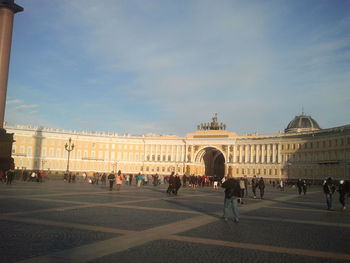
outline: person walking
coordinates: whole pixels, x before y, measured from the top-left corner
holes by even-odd
[[[110,185],[109,190],[112,191],[114,182],[115,180],[115,176],[113,172],[112,172],[108,175],[109,185]]]
[[[14,178],[14,171],[15,170],[11,169],[7,171],[6,174],[7,179],[6,182],[8,184],[12,184],[12,182]]]
[[[284,183],[282,179],[281,179],[279,183],[280,191],[284,191]]]
[[[177,173],[174,179],[174,194],[176,195],[178,194],[178,190],[179,190],[181,186],[181,182],[180,178],[178,174]]]
[[[244,178],[240,178],[239,182],[240,190],[240,195],[242,199],[241,200],[241,204],[243,204],[243,198],[245,195],[245,183]]]
[[[331,177],[330,177],[324,182],[323,186],[323,190],[326,197],[326,201],[327,207],[328,210],[332,210],[332,197],[335,191],[335,187],[333,181]]]
[[[140,187],[142,182],[143,178],[140,172],[137,176],[136,180],[137,182],[137,187]]]
[[[121,188],[122,183],[123,179],[122,175],[120,170],[119,170],[116,177],[116,189],[118,192]]]
[[[303,183],[301,179],[298,179],[297,184],[298,192],[300,196],[302,192]]]
[[[215,174],[213,180],[214,180],[213,184],[213,188],[216,190],[218,190],[218,183],[219,179]]]
[[[254,175],[251,181],[253,196],[255,200],[256,197],[256,189],[258,184],[256,176]]]
[[[228,177],[228,179],[223,183],[221,187],[225,189],[225,197],[224,202],[223,217],[225,221],[228,221],[228,211],[230,207],[232,208],[233,216],[233,221],[235,222],[239,222],[239,215],[238,200],[241,196],[240,195],[240,189],[239,182],[235,179]]]
[[[262,199],[264,198],[264,194],[265,184],[263,178],[261,177],[258,183],[258,185],[260,192],[260,198]]]
[[[338,188],[339,196],[339,200],[342,206],[341,210],[344,211],[346,210],[345,200],[346,198],[347,191],[349,191],[350,189],[347,189],[346,185],[344,180],[340,180]]]
[[[306,195],[307,189],[307,184],[306,180],[303,180],[302,188],[303,190],[303,194]]]
[[[131,186],[132,185],[133,175],[134,174],[130,174],[129,182],[129,186]]]
[[[175,181],[174,172],[172,172],[169,177],[168,183],[169,183],[167,191],[166,191],[168,195],[172,195],[170,194],[175,191]]]

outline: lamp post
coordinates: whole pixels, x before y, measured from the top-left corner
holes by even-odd
[[[68,153],[67,169],[67,174],[69,171],[69,166],[70,156],[70,152],[73,151],[74,147],[74,144],[71,143],[72,141],[70,137],[67,145],[67,142],[65,145],[65,149]]]
[[[44,170],[44,166],[47,161],[43,159],[41,162],[42,162],[42,170]]]
[[[112,164],[113,168],[113,172],[115,173],[118,172],[118,162],[120,161],[116,160],[118,161],[114,161],[116,162]]]

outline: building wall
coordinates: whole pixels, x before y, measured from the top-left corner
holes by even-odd
[[[204,174],[204,164],[200,158],[209,146],[224,154],[226,173],[235,176],[261,176],[267,178],[304,178],[321,179],[327,176],[332,176],[338,178],[350,178],[349,166],[350,160],[350,125],[341,127],[297,134],[251,135],[241,136],[225,131],[198,131],[185,137],[150,135],[136,136],[100,133],[76,132],[24,126],[6,127],[7,132],[14,133],[14,140],[12,154],[17,169],[63,171],[67,170],[67,152],[64,146],[70,137],[75,146],[70,155],[70,171],[79,172],[107,172],[119,170],[125,173],[170,174],[171,171],[176,171],[180,174]]]

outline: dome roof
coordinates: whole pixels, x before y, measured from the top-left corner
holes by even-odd
[[[309,116],[302,114],[298,116],[297,116],[290,122],[285,130],[285,133],[302,132],[310,131],[319,130],[321,129],[317,122],[310,116]]]

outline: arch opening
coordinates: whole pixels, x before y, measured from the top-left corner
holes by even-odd
[[[207,176],[216,176],[220,178],[224,177],[225,173],[225,158],[222,152],[219,150],[213,147],[209,147],[202,149],[202,150],[199,154],[199,161],[202,165],[204,169],[204,174]]]

